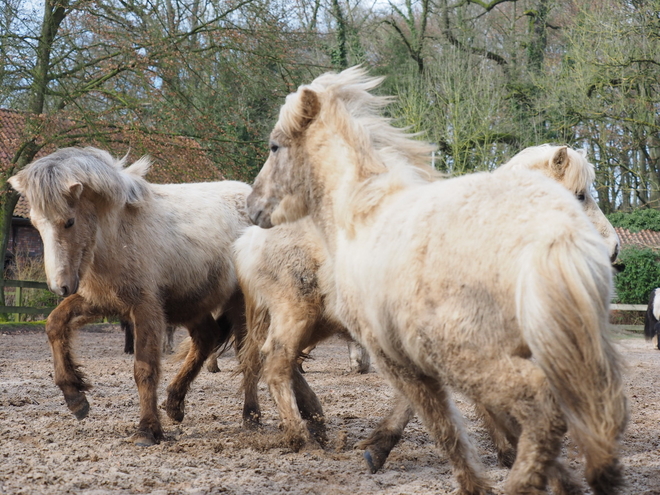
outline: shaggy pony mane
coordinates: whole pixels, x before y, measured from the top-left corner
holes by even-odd
[[[63,218],[67,217],[71,195],[71,188],[77,184],[82,185],[83,190],[89,189],[109,203],[118,206],[129,205],[138,206],[151,196],[149,184],[143,177],[151,167],[151,158],[144,156],[127,168],[123,168],[127,157],[117,160],[107,152],[93,147],[79,148],[72,147],[61,149],[45,157],[38,159],[16,175],[11,185],[27,197],[29,204],[38,211]]]
[[[567,147],[569,165],[564,171],[562,177],[556,177],[566,188],[575,193],[587,190],[588,191],[595,179],[595,173],[594,166],[587,159],[585,150],[581,149],[577,150]],[[535,169],[543,167],[549,156],[552,156],[547,152],[551,148],[562,148],[559,145],[547,144],[528,147],[517,154],[499,169]]]
[[[437,148],[427,142],[415,139],[419,134],[408,133],[406,129],[397,128],[391,125],[391,119],[381,116],[381,110],[389,104],[393,98],[374,95],[369,92],[382,84],[384,77],[370,77],[365,70],[358,66],[346,70],[340,73],[326,73],[316,78],[311,84],[301,86],[297,92],[289,95],[280,110],[278,126],[285,135],[291,138],[300,133],[300,123],[305,121],[306,115],[301,96],[305,90],[312,90],[321,101],[322,112],[317,118],[328,119],[328,114],[324,110],[332,109],[332,116],[345,121],[351,135],[366,140],[362,148],[368,153],[375,154],[376,161],[391,170],[406,164],[416,167],[418,174],[427,180],[442,177],[441,173],[433,169],[430,164],[430,155]]]

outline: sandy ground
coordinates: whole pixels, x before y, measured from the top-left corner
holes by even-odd
[[[89,327],[77,338],[77,353],[95,387],[88,395],[91,405],[90,416],[79,423],[68,411],[59,390],[53,383],[50,351],[43,330],[18,333],[0,329],[0,342],[0,494],[103,494],[107,493],[196,494],[450,494],[456,487],[446,457],[435,446],[418,420],[411,423],[384,468],[379,474],[368,474],[360,451],[352,449],[355,442],[365,437],[385,413],[393,392],[378,374],[351,375],[345,342],[333,339],[317,348],[306,366],[306,377],[324,405],[329,431],[330,445],[324,450],[319,448],[292,453],[281,444],[277,413],[264,385],[261,390],[264,429],[252,433],[241,428],[242,399],[239,393],[239,379],[233,375],[236,363],[231,353],[218,360],[222,372],[213,375],[204,370],[193,385],[187,401],[185,420],[176,425],[162,413],[167,440],[149,448],[135,447],[128,439],[138,423],[138,398],[132,375],[132,357],[123,354],[123,335],[116,327]],[[627,383],[631,417],[621,451],[628,484],[625,495],[660,494],[660,351],[639,337],[626,337],[618,340],[629,364]],[[459,406],[465,414],[490,478],[500,494],[508,471],[497,467],[496,457],[482,427],[476,422],[470,405],[459,399]],[[159,396],[164,399],[166,383],[172,378],[179,364],[165,361]],[[569,442],[564,453],[578,470],[582,463]],[[178,342],[185,337],[181,329],[175,337]]]

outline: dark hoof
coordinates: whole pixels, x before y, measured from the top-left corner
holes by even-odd
[[[365,460],[366,461],[371,473],[373,474],[379,471],[382,467],[387,459],[387,455],[380,455],[374,450],[372,446],[368,446],[363,455]]]
[[[152,446],[159,443],[154,435],[151,431],[139,431],[133,435],[132,439],[133,443],[137,446],[143,447],[147,447]]]
[[[185,406],[184,401],[176,401],[168,398],[166,404],[166,412],[169,418],[176,422],[182,422],[184,418],[185,414],[184,410]]]
[[[305,438],[301,436],[297,435],[288,435],[286,441],[292,451],[292,452],[296,453],[300,451],[307,443]]]
[[[260,417],[258,416],[248,416],[243,418],[243,427],[248,430],[256,430],[261,427],[260,421]]]
[[[321,424],[309,422],[308,425],[308,429],[313,438],[318,442],[321,447],[325,447],[327,445],[328,441],[325,424],[323,423]]]
[[[219,367],[216,360],[212,360],[207,363],[207,371],[211,373],[216,373],[220,372],[220,368]]]
[[[371,454],[368,450],[363,453],[363,456],[366,462],[371,473],[371,474],[375,474],[379,469],[380,468],[375,465]]]
[[[81,420],[87,417],[89,412],[90,407],[85,395],[86,394],[80,393],[74,396],[65,396],[65,400],[68,407],[78,420]]]
[[[254,430],[260,427],[260,420],[261,416],[259,407],[247,404],[244,404],[243,413],[242,415],[243,419],[243,428],[250,430]]]

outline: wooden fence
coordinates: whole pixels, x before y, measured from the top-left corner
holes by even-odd
[[[15,314],[15,321],[19,321],[20,314],[43,314],[47,316],[55,307],[34,308],[34,307],[22,306],[22,288],[28,288],[48,290],[47,284],[42,282],[11,280],[4,280],[0,279],[0,289],[4,291],[4,287],[16,287],[15,306],[0,306],[0,313]],[[621,304],[611,304],[609,309],[620,311],[647,311],[647,305]],[[639,325],[618,325],[628,329],[643,330],[643,326]]]
[[[46,316],[55,308],[55,306],[51,307],[35,308],[36,307],[23,306],[22,289],[27,288],[48,290],[47,284],[42,282],[11,280],[0,280],[0,289],[4,290],[5,287],[15,287],[15,302],[14,306],[0,306],[0,313],[14,314],[14,320],[18,322],[21,314],[42,314]]]
[[[646,312],[648,305],[622,304],[611,304],[609,308],[613,311],[635,311]],[[617,325],[619,324],[613,326],[622,330],[636,332],[643,332],[645,326],[641,325]]]

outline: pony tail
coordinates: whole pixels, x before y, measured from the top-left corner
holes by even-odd
[[[576,238],[568,234],[549,243],[540,242],[530,245],[523,256],[529,258],[522,266],[532,266],[536,269],[520,272],[516,294],[517,314],[526,340],[534,358],[547,376],[551,388],[563,412],[571,433],[586,456],[586,477],[592,487],[603,487],[602,493],[617,493],[617,488],[623,484],[622,472],[617,457],[618,442],[627,421],[627,409],[622,380],[622,359],[610,341],[608,335],[609,304],[611,297],[611,267],[602,243],[594,230],[593,235]]]

